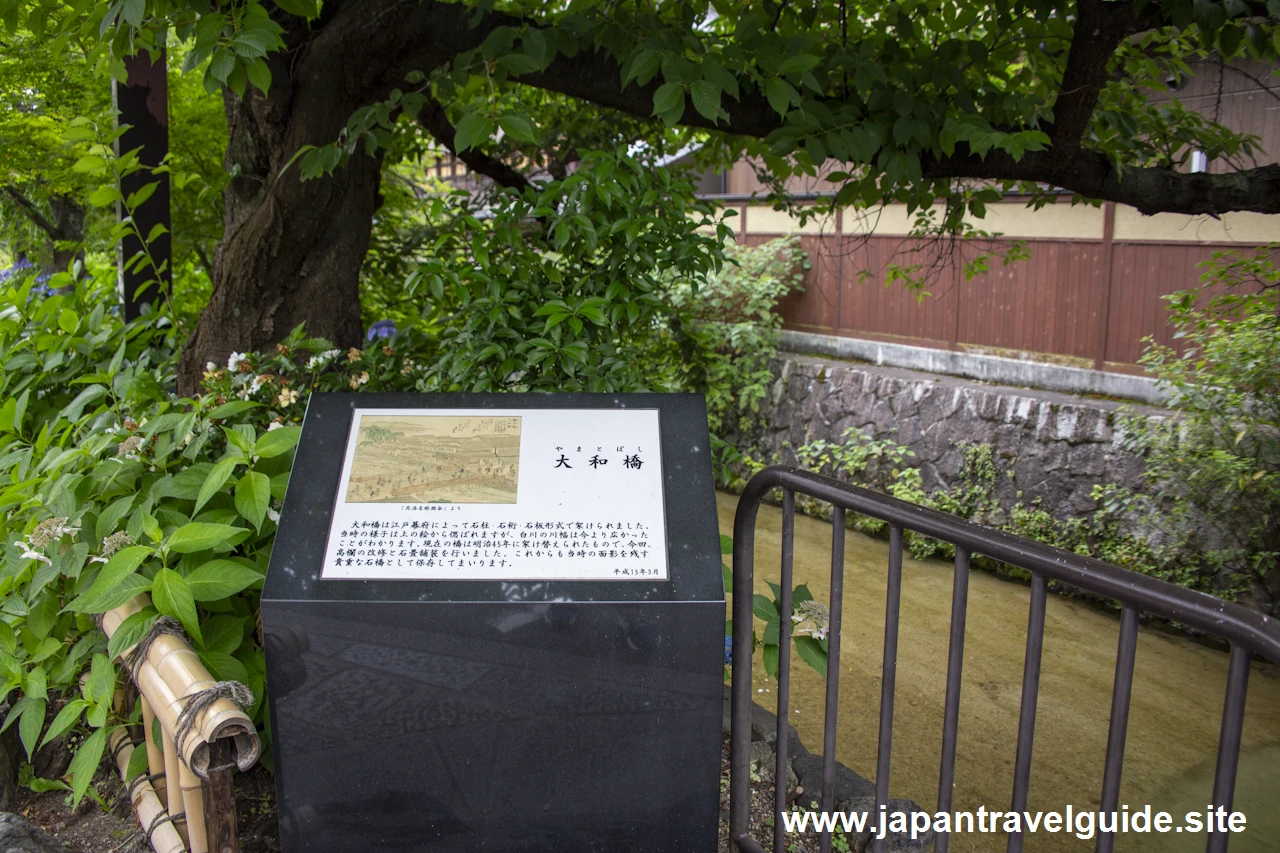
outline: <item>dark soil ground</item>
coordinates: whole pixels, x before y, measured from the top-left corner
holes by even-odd
[[[87,796],[74,811],[65,792],[53,791],[38,794],[18,788],[14,811],[51,834],[78,853],[151,853],[117,776],[108,773],[105,764],[95,782],[106,808]],[[280,853],[276,816],[274,778],[261,766],[236,777],[237,804],[241,850],[245,853]],[[775,791],[771,785],[756,785],[753,791],[750,823],[753,837],[768,844],[772,838],[771,804]],[[729,751],[727,740],[722,749],[719,853],[730,853],[727,822],[729,806]],[[800,853],[817,849],[816,839],[798,838],[795,850]]]
[[[30,822],[44,829],[78,853],[150,853],[151,849],[133,812],[118,776],[109,772],[105,762],[94,782],[107,808],[87,796],[73,811],[67,792],[53,791],[37,794],[22,788],[18,789],[13,810]],[[260,765],[247,773],[236,775],[236,785],[239,840],[243,853],[280,853],[276,820],[274,778]]]

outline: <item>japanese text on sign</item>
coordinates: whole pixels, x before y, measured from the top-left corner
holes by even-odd
[[[455,410],[367,409],[354,412],[340,488],[329,535],[323,579],[666,580],[667,573],[658,412],[652,409],[520,410]]]

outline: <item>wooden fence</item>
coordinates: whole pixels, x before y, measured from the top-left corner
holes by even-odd
[[[843,233],[838,228],[799,235],[811,262],[802,291],[789,295],[778,307],[788,329],[956,350],[987,352],[1119,372],[1140,373],[1139,361],[1147,335],[1164,344],[1175,343],[1162,296],[1199,285],[1203,263],[1224,250],[1251,252],[1259,242],[1187,239],[1188,234],[1172,230],[1167,240],[1117,235],[1115,206],[1105,205],[1098,237],[1020,237],[1030,258],[1005,265],[996,259],[987,271],[967,281],[961,269],[984,245],[962,246],[940,260],[936,249],[912,254],[913,241],[902,235]],[[757,208],[743,208],[739,240],[755,246],[783,235],[776,216],[756,226]],[[933,264],[923,299],[900,283],[885,284],[890,265]],[[986,246],[1000,250],[1009,238],[996,238]],[[1128,233],[1141,233],[1142,222],[1134,222]],[[1041,215],[1027,209],[1026,217]]]

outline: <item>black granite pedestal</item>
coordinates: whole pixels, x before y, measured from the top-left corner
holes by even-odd
[[[357,851],[497,851],[516,853],[641,853],[712,853],[717,835],[725,602],[704,402],[693,395],[378,395],[315,394],[310,401],[262,599],[281,836],[284,853],[351,853]],[[658,409],[668,574],[665,580],[329,580],[320,578],[354,407],[390,409]],[[520,471],[521,499],[537,493],[537,470]]]

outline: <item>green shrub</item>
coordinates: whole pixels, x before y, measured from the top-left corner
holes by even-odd
[[[1150,342],[1141,362],[1168,388],[1177,417],[1162,421],[1134,416],[1125,419],[1127,447],[1145,456],[1146,468],[1140,493],[1111,490],[1105,497],[1108,510],[1131,517],[1161,543],[1168,556],[1160,572],[1186,585],[1232,598],[1247,591],[1257,606],[1274,611],[1280,603],[1280,574],[1275,571],[1280,555],[1280,271],[1275,267],[1276,246],[1248,255],[1218,253],[1208,265],[1199,288],[1166,297],[1180,350]]]
[[[183,337],[168,313],[149,314],[128,325],[119,319],[109,268],[76,280],[67,272],[49,283],[69,292],[43,298],[27,283],[9,282],[0,297],[8,307],[0,317],[0,348],[7,354],[0,377],[0,501],[5,513],[0,592],[0,660],[10,709],[4,726],[17,724],[26,753],[76,728],[88,731],[70,771],[74,799],[84,797],[111,728],[125,723],[111,714],[118,653],[142,638],[161,615],[179,620],[212,675],[246,684],[255,698],[248,710],[263,736],[264,760],[270,765],[262,644],[256,625],[260,591],[306,403],[312,391],[479,390],[686,390],[691,375],[679,361],[688,353],[706,365],[722,408],[733,404],[731,359],[748,357],[751,318],[777,329],[762,304],[742,302],[732,324],[699,316],[694,282],[714,281],[707,290],[723,301],[758,293],[744,278],[720,280],[725,233],[694,232],[712,211],[688,199],[688,187],[618,156],[592,158],[576,176],[497,201],[485,221],[462,209],[441,229],[435,257],[417,268],[412,284],[436,298],[420,324],[361,349],[340,350],[297,329],[270,353],[233,353],[225,364],[207,364],[200,395],[181,399],[173,391],[176,354]],[[153,604],[128,619],[108,644],[95,618],[146,591]],[[100,147],[103,179],[116,182],[126,171]],[[752,255],[735,272],[770,266]],[[31,779],[32,787],[60,787],[63,781]]]
[[[26,753],[79,724],[81,713],[92,731],[71,771],[74,795],[83,796],[113,720],[108,712],[116,675],[112,659],[146,633],[161,614],[181,622],[206,667],[219,679],[243,682],[256,697],[249,711],[260,727],[264,720],[263,657],[256,625],[257,602],[307,398],[312,389],[409,389],[417,380],[414,361],[404,355],[414,341],[405,335],[363,350],[338,351],[297,331],[270,355],[234,354],[227,365],[210,365],[205,394],[190,400],[173,395],[174,335],[166,315],[149,315],[128,325],[118,319],[111,289],[62,275],[51,284],[74,287],[73,293],[33,299],[30,284],[2,293],[9,310],[0,321],[0,349],[8,353],[0,378],[0,471],[6,476],[0,504],[5,514],[3,567],[0,571],[0,663],[5,677],[4,698],[13,700],[4,726],[17,723]],[[148,591],[154,604],[126,621],[108,644],[94,617]],[[64,709],[45,730],[46,706],[61,701]],[[95,678],[80,688],[77,676],[90,664]]]

